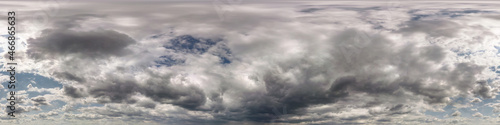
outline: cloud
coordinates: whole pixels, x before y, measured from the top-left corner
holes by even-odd
[[[85,97],[86,93],[85,95],[83,88],[78,88],[71,86],[64,86],[63,91],[64,89],[64,94],[71,97],[76,98],[78,98]]]
[[[34,104],[35,106],[42,105],[48,105],[48,104],[47,100],[43,97],[34,97],[30,99],[36,104]]]
[[[491,103],[486,105],[488,105],[488,106],[493,108],[493,112],[497,113],[500,112],[500,103]]]
[[[474,98],[471,102],[472,103],[477,103],[482,102],[482,100],[478,98]]]
[[[37,114],[37,117],[44,119],[50,117],[51,116],[55,116],[59,115],[57,112],[52,111],[45,113],[41,113]]]
[[[480,81],[476,84],[480,84],[478,85],[477,85],[474,91],[474,93],[484,98],[492,98],[496,96],[497,95],[496,92],[492,91],[492,89],[490,85],[487,85],[486,81]]]
[[[391,12],[397,20],[384,20],[378,15],[387,11],[385,7],[358,4],[317,6],[299,5],[299,3],[278,6],[272,5],[248,4],[227,13],[221,22],[212,6],[187,3],[180,5],[140,3],[105,3],[101,5],[77,4],[62,7],[61,15],[52,18],[51,26],[28,39],[23,61],[26,65],[24,71],[37,73],[54,79],[64,86],[59,89],[38,88],[30,84],[29,92],[45,92],[49,94],[32,97],[30,102],[36,106],[47,105],[55,100],[65,102],[58,105],[57,112],[47,112],[31,116],[44,119],[50,116],[79,121],[103,121],[127,119],[136,123],[191,124],[250,124],[285,123],[308,124],[389,124],[393,123],[420,124],[466,122],[467,115],[445,108],[461,98],[474,98],[471,102],[488,102],[497,95],[498,88],[493,80],[497,75],[485,68],[498,63],[494,58],[497,51],[482,50],[491,46],[492,41],[476,31],[490,32],[486,26],[476,26],[469,24],[467,18],[449,18],[454,15],[465,16],[483,11],[458,11],[429,9],[436,14],[432,19],[403,8],[415,6],[425,10],[423,6],[407,5]],[[434,111],[442,114],[452,112],[453,120],[442,119],[426,111]],[[138,6],[148,6],[141,9],[129,9]],[[496,112],[497,106],[489,104]],[[415,20],[411,16],[422,16]],[[469,58],[461,57],[468,53]],[[90,7],[102,8],[94,10]]]
[[[28,53],[32,58],[41,59],[50,59],[59,57],[67,55],[74,55],[80,58],[98,58],[110,56],[121,56],[127,54],[126,47],[131,44],[135,43],[136,41],[126,35],[115,31],[109,30],[81,31],[75,31],[62,29],[55,29],[51,30],[49,29],[44,31],[41,36],[35,39],[29,39]]]
[[[451,116],[456,117],[456,116],[460,116],[461,114],[461,112],[457,111],[456,111],[452,113]]]
[[[78,82],[84,82],[84,79],[78,77],[68,72],[54,72],[54,75],[57,77],[69,80],[72,80]]]
[[[220,64],[216,56],[205,52],[223,48],[202,47],[198,50],[194,43],[188,51],[189,46],[180,48],[165,47],[164,50],[173,49],[175,53],[187,55],[185,64],[167,67],[147,68],[139,71],[118,73],[119,68],[102,66],[101,77],[95,77],[85,72],[95,72],[84,68],[86,63],[76,63],[70,64],[82,68],[70,69],[62,69],[58,68],[55,76],[64,79],[78,81],[75,86],[65,85],[63,89],[65,94],[74,98],[80,98],[88,96],[95,98],[98,103],[136,104],[141,107],[156,109],[155,103],[175,105],[193,111],[209,111],[222,113],[212,115],[217,118],[235,120],[247,120],[259,122],[270,122],[277,119],[274,109],[286,109],[287,114],[294,115],[304,114],[307,107],[349,102],[359,104],[366,108],[381,106],[387,106],[386,110],[358,118],[369,118],[373,115],[384,114],[390,116],[396,116],[412,113],[416,105],[411,103],[422,101],[429,105],[449,103],[451,97],[460,94],[466,94],[474,88],[475,77],[484,67],[469,63],[461,63],[451,66],[438,64],[443,62],[445,54],[440,46],[418,46],[410,44],[404,45],[397,49],[390,49],[394,43],[383,35],[367,33],[356,29],[347,29],[333,35],[326,41],[318,41],[322,44],[311,44],[311,46],[331,46],[326,48],[313,50],[307,50],[289,58],[277,58],[288,53],[277,54],[274,62],[262,60],[260,55],[248,57],[262,62],[269,66],[255,68],[247,78],[239,79],[227,74],[236,74],[242,71],[238,69],[232,69],[245,63],[236,61],[231,63],[232,67],[225,67],[227,71],[218,71],[225,66]],[[148,103],[132,98],[135,94],[140,94],[153,101]],[[171,42],[180,44],[193,39],[189,37],[175,37],[176,41]],[[358,100],[350,102],[351,97],[366,95],[362,98],[371,98],[374,100]],[[196,75],[192,75],[191,66],[208,65],[205,67],[196,69]],[[236,87],[236,85],[253,84],[257,89]],[[345,122],[359,119],[343,118]],[[104,57],[92,56],[87,56],[88,59]],[[313,56],[327,52],[323,57]],[[398,104],[389,106],[385,101]],[[65,54],[60,56],[72,57],[72,54]],[[262,48],[254,48],[250,51],[258,51]],[[214,63],[206,63],[206,60],[214,60]],[[373,67],[370,71],[364,67]],[[239,54],[233,54],[238,59]],[[213,83],[205,80],[210,80],[218,83]],[[128,55],[120,58],[129,58]],[[78,73],[73,75],[68,72]],[[345,110],[342,108],[335,111]]]
[[[483,117],[483,114],[482,114],[478,112],[475,113],[471,116],[476,117]]]
[[[432,37],[455,37],[458,32],[463,27],[461,25],[455,22],[447,20],[426,20],[420,21],[409,21],[406,23],[406,27],[400,28],[399,32],[406,34],[423,33],[427,34]]]

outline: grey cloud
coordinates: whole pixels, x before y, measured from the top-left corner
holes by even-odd
[[[362,115],[360,116],[351,117],[345,118],[341,118],[341,120],[350,121],[354,121],[364,119],[370,119],[371,117],[366,115]]]
[[[80,82],[84,82],[84,79],[81,78],[76,76],[71,73],[67,72],[56,72],[53,74],[57,77],[69,80]]]
[[[55,29],[50,30],[44,30],[41,36],[37,38],[28,40],[28,55],[36,59],[55,58],[62,56],[70,55],[74,55],[81,58],[98,58],[112,56],[119,56],[126,55],[128,50],[124,49],[131,44],[135,43],[135,40],[124,34],[115,31],[109,30],[78,31]]]
[[[180,106],[187,109],[193,109],[193,110],[202,105],[205,103],[206,99],[205,95],[201,89],[196,87],[175,87],[168,85],[160,85],[156,84],[158,85],[152,86],[144,90],[146,95],[146,96],[150,97],[154,100],[163,103],[168,103]],[[166,90],[171,90],[169,91],[164,91]],[[152,83],[155,84],[157,83]]]
[[[47,100],[43,97],[39,96],[41,97],[34,97],[30,99],[36,104],[34,104],[35,106],[42,105],[48,105],[48,104]]]
[[[172,78],[172,76],[169,76],[170,74],[163,76],[159,76],[155,74],[150,74],[154,78],[146,80],[146,85],[138,87],[142,90],[137,90],[141,93],[152,99],[161,103],[173,104],[184,108],[194,110],[198,107],[202,105],[206,102],[206,97],[204,93],[200,88],[193,86],[175,86],[170,82],[169,78]]]
[[[118,8],[122,9],[135,6],[134,4],[114,4],[104,3],[106,7],[100,6],[95,7],[110,16],[88,15],[60,16],[67,19],[53,18],[61,25],[51,30],[45,30],[40,37],[28,40],[28,55],[35,59],[61,61],[59,67],[50,70],[56,78],[78,82],[75,86],[65,85],[63,89],[65,95],[75,98],[90,97],[97,98],[99,103],[129,105],[120,107],[106,106],[106,110],[92,112],[100,115],[67,115],[63,117],[90,120],[112,117],[121,117],[151,120],[166,119],[171,117],[158,117],[133,108],[143,108],[150,111],[166,105],[183,108],[177,110],[199,111],[211,115],[214,119],[201,119],[194,118],[188,121],[230,123],[234,121],[267,122],[303,122],[309,120],[319,120],[334,119],[336,124],[346,124],[377,117],[378,122],[390,122],[392,117],[404,116],[414,111],[414,102],[423,102],[430,105],[448,103],[450,97],[457,96],[456,89],[460,94],[467,95],[472,91],[477,96],[489,98],[495,95],[489,85],[478,81],[476,77],[485,67],[470,63],[450,63],[442,64],[448,50],[437,45],[423,46],[408,44],[400,48],[395,47],[398,41],[392,41],[381,34],[373,34],[354,29],[348,29],[336,34],[321,34],[319,39],[330,38],[326,42],[300,39],[294,44],[308,46],[304,53],[279,55],[281,50],[272,47],[289,44],[274,41],[272,37],[268,38],[264,35],[255,37],[264,37],[261,43],[250,41],[240,48],[228,48],[240,52],[233,55],[238,60],[221,70],[219,65],[204,65],[206,52],[222,58],[232,54],[218,47],[215,42],[184,35],[187,39],[180,39],[154,44],[160,48],[195,57],[188,60],[167,57],[168,67],[158,67],[136,66],[134,62],[143,52],[150,54],[150,50],[133,53],[129,53],[129,48],[141,46],[131,46],[137,42],[127,35],[116,31],[140,32],[130,34],[135,38],[149,32],[158,32],[162,28],[171,26],[180,29],[182,33],[216,32],[225,31],[239,33],[246,39],[252,40],[252,29],[276,35],[264,28],[275,29],[285,28],[273,25],[290,21],[284,14],[268,15],[244,8],[240,11],[234,11],[221,22],[217,15],[206,10],[214,10],[211,6],[198,6],[182,8],[160,6],[170,12],[178,12],[177,15],[150,12],[154,12],[159,8],[153,4],[141,4],[149,7],[135,11],[119,11],[113,14],[107,7]],[[415,20],[406,22],[407,26],[394,33],[412,34],[420,32],[432,37],[453,37],[462,27],[457,23],[445,20]],[[89,18],[110,19],[116,15],[125,15],[149,20],[134,22],[137,26],[118,27],[114,24],[106,23],[118,31],[97,29],[86,31],[77,31],[70,28],[86,28],[78,25]],[[339,118],[318,113],[307,114],[308,108],[337,105],[337,109],[328,109],[322,112],[335,113],[350,110],[346,105],[353,105],[358,108],[386,107],[380,111],[371,111],[369,115],[361,115]],[[115,61],[133,61],[129,64],[116,64],[125,69],[139,68],[131,73],[124,70],[115,70],[114,65],[105,65],[111,56],[119,57]],[[205,79],[197,79],[204,88],[189,84],[189,77],[182,74],[194,75]],[[306,36],[312,34],[276,30],[287,35],[279,37]],[[242,56],[238,54],[259,51],[269,52],[261,55]],[[90,71],[86,68],[93,63],[99,68],[107,67],[101,71]],[[313,118],[302,120],[281,120],[291,117],[314,116]],[[145,101],[137,100],[130,97],[140,94],[153,101]],[[354,11],[365,10],[380,10],[381,6],[357,9],[349,9]],[[70,15],[79,9],[70,9],[61,13]],[[310,8],[301,11],[311,14],[318,9]],[[237,78],[237,74],[246,75],[250,74],[249,79]],[[245,73],[239,72],[247,66],[253,68]],[[175,77],[181,77],[182,85],[174,81]],[[291,20],[292,24],[303,25],[300,21]],[[90,5],[82,4],[74,7],[91,7]],[[136,77],[136,74],[146,74],[147,77]],[[194,58],[203,63],[193,63]],[[241,41],[223,41],[230,43],[236,43]],[[181,66],[173,65],[179,63],[187,63]],[[283,11],[264,11],[271,13]],[[155,30],[144,32],[148,28]],[[187,71],[197,69],[195,73]],[[191,30],[201,28],[206,30]],[[256,64],[263,64],[257,68]],[[175,112],[181,114],[187,112]],[[63,60],[52,60],[59,58]]]
[[[420,20],[416,21],[409,21],[405,23],[406,27],[401,28],[396,32],[400,32],[405,34],[424,33],[432,37],[455,37],[458,32],[463,27],[461,25],[455,22],[447,20]]]
[[[375,116],[380,116],[384,115],[386,119],[386,120],[390,120],[391,116],[396,116],[406,114],[412,113],[413,109],[410,105],[412,104],[398,104],[396,105],[395,105],[387,107],[383,110],[369,110],[370,115]]]
[[[275,110],[285,109],[288,116],[304,115],[306,108],[314,106],[335,104],[341,102],[349,102],[355,96],[364,95],[374,100],[361,100],[357,102],[365,108],[388,105],[386,110],[379,112],[371,112],[371,115],[384,115],[388,117],[412,113],[413,109],[412,102],[422,100],[428,104],[447,103],[449,97],[454,96],[449,88],[455,88],[464,94],[473,89],[476,81],[475,75],[485,68],[471,63],[457,63],[454,68],[444,65],[438,71],[427,68],[443,61],[445,55],[443,49],[438,46],[426,46],[420,47],[410,44],[401,49],[390,49],[393,42],[379,34],[370,34],[354,29],[348,29],[336,35],[332,35],[331,43],[327,43],[321,46],[330,46],[334,48],[317,51],[310,51],[312,56],[318,52],[326,51],[328,55],[321,60],[308,55],[270,63],[276,67],[259,69],[252,78],[253,82],[262,84],[266,92],[258,92],[234,86],[241,82],[214,72],[207,76],[215,80],[221,80],[221,85],[212,87],[219,88],[219,92],[210,91],[194,86],[180,86],[173,83],[171,79],[178,73],[160,73],[156,71],[148,70],[142,71],[149,77],[140,81],[117,74],[109,74],[103,79],[85,79],[81,84],[88,89],[79,89],[68,86],[64,87],[65,94],[74,98],[83,97],[87,93],[91,96],[97,98],[100,103],[120,103],[131,104],[136,102],[137,106],[153,109],[157,106],[153,103],[148,103],[129,98],[133,95],[139,93],[161,104],[170,104],[190,110],[213,112],[214,117],[230,121],[242,121],[246,120],[260,122],[270,122],[280,118],[280,113],[276,114]],[[224,93],[239,99],[235,103],[240,103],[236,108],[231,108],[222,103]],[[435,82],[423,84],[425,78],[445,82],[445,84]],[[207,107],[207,96],[214,104]],[[392,71],[386,71],[383,67],[392,67]],[[395,74],[400,76],[392,79],[387,78]],[[101,84],[89,84],[89,82],[95,82]],[[372,67],[369,71],[364,67]],[[185,76],[180,75],[184,80]]]
[[[443,49],[441,47],[437,46],[430,46],[423,48],[423,53],[421,53],[422,57],[424,57],[429,58],[427,59],[433,61],[437,62],[441,62],[445,57],[445,54]]]
[[[479,81],[477,82],[478,86],[474,89],[473,93],[482,97],[482,98],[486,98],[486,99],[490,98],[494,98],[497,95],[496,92],[492,91],[492,89],[490,85],[489,86],[487,82],[483,80],[484,81]]]
[[[128,80],[116,80],[110,79],[110,81],[100,81],[107,84],[98,85],[90,87],[88,93],[92,95],[97,98],[100,103],[108,103],[112,102],[117,103],[125,102],[130,103],[134,103],[136,100],[131,99],[130,96],[136,92],[137,92],[137,86],[135,82],[136,81]]]
[[[41,113],[37,114],[37,117],[42,118],[42,119],[47,118],[51,116],[55,116],[60,115],[56,112],[51,111],[47,113]]]
[[[496,15],[486,15],[482,17],[489,18],[497,20],[500,20],[500,16]]]
[[[114,75],[107,75],[108,79],[102,80],[94,80],[90,79],[85,81],[99,82],[100,84],[92,85],[88,83],[81,83],[81,85],[87,86],[87,89],[78,88],[70,86],[65,86],[64,89],[65,94],[71,97],[76,98],[84,97],[86,92],[91,96],[98,99],[96,100],[100,103],[126,103],[131,104],[138,103],[139,106],[150,108],[154,108],[155,104],[151,102],[142,102],[130,97],[133,95],[139,93],[157,102],[164,104],[173,104],[187,109],[196,110],[200,106],[204,104],[206,100],[206,96],[201,89],[193,86],[176,86],[171,83],[169,74],[162,76],[155,74],[150,74],[153,78],[148,78],[145,83],[140,83],[135,80],[127,78],[118,77]]]
[[[102,116],[103,115],[89,114],[64,114],[63,117],[67,119],[74,119],[89,120],[95,120],[107,118]]]
[[[294,86],[289,79],[284,78],[278,73],[272,71],[262,77],[266,87],[267,93],[260,94],[254,93],[248,95],[244,101],[245,105],[243,112],[247,113],[244,117],[253,121],[266,122],[276,119],[279,114],[276,114],[275,110],[281,111],[283,108],[289,114],[301,114],[301,109],[309,106],[333,103],[344,97],[348,96],[347,88],[347,84],[349,84],[353,81],[352,77],[341,78],[337,80],[327,89],[324,89],[319,85],[327,83],[308,81],[309,78],[303,78],[304,81]],[[307,69],[301,69],[303,73],[307,73],[313,76],[322,73]]]
[[[300,12],[307,13],[313,13],[317,11],[323,10],[326,8],[308,8],[300,10]]]
[[[64,93],[65,95],[75,98],[79,98],[84,97],[86,96],[85,92],[83,88],[79,88],[67,85],[63,87]]]
[[[147,108],[154,109],[156,107],[156,103],[155,103],[151,101],[139,101],[138,104],[139,106]]]
[[[424,67],[429,67],[435,63],[440,63],[443,59],[445,55],[443,49],[438,46],[431,46],[417,47],[410,45],[400,50],[389,49],[392,42],[380,35],[374,34],[365,34],[365,36],[357,30],[349,29],[335,36],[332,42],[338,42],[331,45],[337,47],[331,50],[331,58],[325,58],[331,63],[311,63],[315,60],[307,57],[302,57],[296,60],[288,60],[275,64],[280,68],[267,70],[261,76],[257,76],[256,81],[263,81],[266,88],[266,93],[257,93],[251,92],[245,93],[243,109],[236,111],[246,113],[239,117],[255,121],[268,122],[276,118],[276,114],[272,109],[282,109],[286,107],[287,113],[297,115],[302,114],[304,108],[316,105],[331,104],[348,100],[346,97],[362,94],[366,94],[374,97],[375,102],[357,102],[360,103],[365,103],[367,107],[382,105],[387,101],[401,103],[388,108],[387,111],[376,113],[374,114],[398,115],[411,113],[412,109],[411,102],[422,99],[429,104],[443,103],[447,103],[450,97],[454,96],[449,88],[452,87],[459,89],[462,93],[466,93],[472,89],[476,80],[474,75],[478,73],[484,68],[473,64],[465,63],[457,64],[453,70],[449,70],[445,64],[438,72]],[[367,71],[361,67],[383,67],[390,66],[395,67],[394,72],[387,72],[379,68],[373,68]],[[437,82],[427,83],[432,85],[426,85],[423,83],[426,78],[445,81],[446,85],[441,85]],[[391,74],[398,74],[400,77],[393,80],[377,80]],[[326,79],[319,81],[311,80],[316,76],[325,76]],[[342,76],[338,76],[332,72],[341,73],[349,73],[354,75]],[[293,77],[287,77],[283,74],[291,73],[293,71]],[[299,66],[302,64],[309,64],[307,68]],[[350,47],[348,50],[342,47]],[[326,85],[330,89],[324,89]],[[415,56],[415,52],[420,54]]]
[[[16,108],[15,111],[16,114],[25,113],[33,111],[40,111],[41,109],[40,107],[36,106],[23,106],[25,105],[21,106],[19,105],[14,108]],[[5,108],[4,112],[5,112],[6,115],[9,111],[10,113],[10,109],[6,108]]]
[[[456,117],[456,116],[460,116],[461,114],[461,112],[457,111],[456,111],[452,113],[451,116]]]

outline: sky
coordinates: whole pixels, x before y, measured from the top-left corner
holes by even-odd
[[[454,124],[500,124],[500,8],[500,1],[420,1],[398,0],[334,1],[286,1],[280,0],[262,1],[240,0],[156,1],[127,1],[40,0],[36,1],[0,1],[0,27],[8,27],[7,12],[16,11],[16,90],[16,118],[8,117],[7,100],[10,90],[7,86],[9,80],[7,28],[2,28],[0,41],[0,82],[0,107],[4,112],[0,117],[0,124],[81,124],[132,125],[151,124],[196,125],[200,124],[217,125],[310,125],[377,124],[427,124],[431,125]]]

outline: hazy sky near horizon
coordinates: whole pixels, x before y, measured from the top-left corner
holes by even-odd
[[[15,11],[17,38],[16,51],[18,87],[16,88],[18,109],[16,120],[7,116],[7,95],[10,90],[6,86],[9,79],[7,63],[7,28],[3,28],[0,46],[2,69],[0,76],[3,85],[0,89],[0,107],[6,112],[0,116],[0,124],[215,124],[392,124],[500,124],[500,81],[500,2],[490,1],[425,1],[395,0],[360,1],[266,1],[232,0],[129,2],[92,2],[77,0],[40,0],[36,1],[0,1],[0,27],[7,27],[7,11]]]

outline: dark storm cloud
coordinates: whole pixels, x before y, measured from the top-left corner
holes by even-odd
[[[408,114],[412,112],[412,107],[408,105],[402,104],[398,104],[396,105],[390,106],[385,108],[384,110],[378,111],[373,110],[369,110],[369,114],[373,116],[383,116],[381,115],[390,116],[395,116],[399,115]],[[391,120],[390,117],[386,117],[385,121],[386,120]]]
[[[450,73],[446,80],[452,83],[454,83],[456,89],[458,89],[465,93],[466,92],[473,88],[476,82],[478,82],[475,76],[475,75],[480,73],[486,67],[482,66],[479,66],[474,64],[466,63],[459,63],[453,71],[451,72]]]
[[[52,58],[56,58],[62,56],[70,55],[74,55],[81,58],[97,58],[111,56],[121,56],[127,54],[127,50],[125,48],[131,44],[135,43],[135,40],[124,34],[115,31],[109,30],[78,31],[55,29],[50,29],[43,31],[41,36],[37,38],[28,40],[28,54],[32,57],[38,59]]]
[[[461,25],[455,22],[447,20],[420,20],[416,21],[409,21],[405,23],[406,27],[401,28],[398,32],[400,32],[406,34],[423,33],[427,34],[432,37],[454,37],[462,27]]]
[[[40,113],[36,116],[43,119],[47,118],[51,116],[55,116],[60,115],[56,112],[50,112],[46,113]]]
[[[165,81],[160,82],[154,81],[148,81],[149,86],[145,86],[141,91],[143,93],[148,97],[152,99],[161,103],[164,103],[176,105],[184,108],[194,110],[198,107],[202,105],[206,102],[206,97],[202,90],[200,88],[192,86],[185,87],[181,86],[175,86],[170,84]]]
[[[16,115],[22,113],[26,113],[32,111],[40,111],[41,109],[39,107],[35,106],[21,106],[17,105],[15,108],[15,113]],[[8,113],[12,111],[8,108],[4,108],[5,109],[4,111],[6,115]]]
[[[313,76],[321,74],[322,72],[314,69],[320,69],[320,67],[311,67],[311,69],[301,69],[305,76],[299,79],[305,80],[296,85],[291,85],[290,79],[281,77],[282,74],[272,71],[262,77],[265,84],[267,93],[263,94],[252,93],[248,93],[246,99],[243,101],[245,105],[243,113],[244,113],[244,119],[248,119],[253,121],[268,122],[277,118],[281,113],[277,114],[275,110],[281,112],[285,110],[287,114],[302,114],[301,109],[309,106],[334,103],[340,99],[349,95],[347,88],[348,84],[352,83],[354,79],[351,77],[337,79],[328,89],[324,89],[322,86],[329,83],[323,82],[316,82],[307,80]],[[289,71],[294,69],[285,69]]]
[[[370,116],[366,115],[360,115],[362,116],[358,116],[343,118],[341,118],[341,120],[350,121],[354,121],[359,120],[372,118]],[[349,123],[348,121],[347,123]]]
[[[65,85],[63,89],[65,95],[74,98],[79,98],[89,96],[97,98],[99,103],[137,103],[137,100],[129,98],[136,93],[142,94],[158,102],[165,104],[173,104],[188,109],[194,110],[205,103],[205,95],[201,89],[193,86],[189,86],[185,87],[172,85],[170,79],[166,79],[161,77],[170,77],[151,74],[152,78],[145,83],[140,83],[134,79],[122,78],[113,75],[109,75],[106,79],[100,80],[86,78],[78,72],[83,64],[92,64],[97,62],[91,60],[102,59],[106,59],[111,56],[123,56],[129,54],[128,46],[135,43],[135,40],[124,34],[110,30],[77,31],[62,29],[51,29],[44,30],[41,36],[37,38],[28,40],[29,44],[28,49],[29,56],[36,59],[47,60],[57,58],[64,59],[62,63],[67,64],[68,68],[63,68],[53,72],[54,76],[65,80],[76,81],[79,87],[69,85]],[[208,51],[216,42],[209,39],[199,39],[189,36],[181,36],[177,39],[173,39],[170,46],[164,48],[171,49],[177,52],[182,53],[202,54]],[[155,107],[155,103],[140,103],[139,105],[144,107],[151,108]]]

